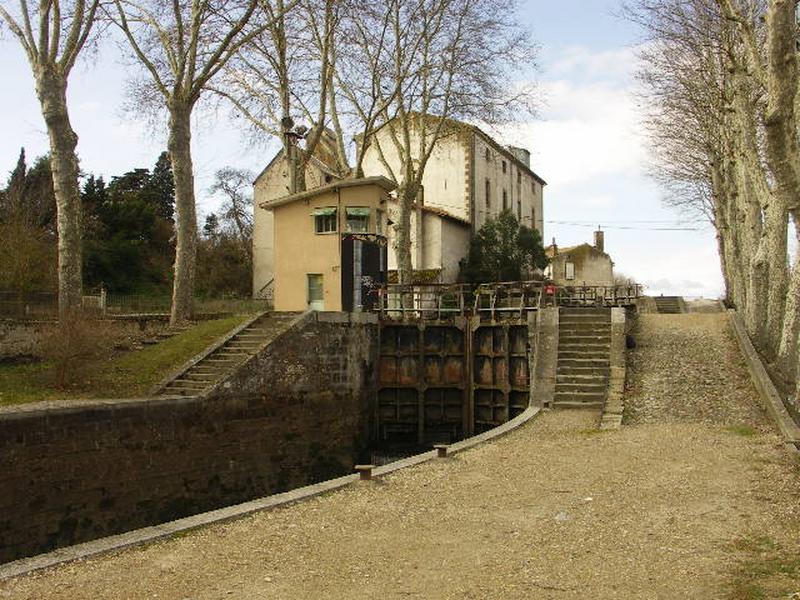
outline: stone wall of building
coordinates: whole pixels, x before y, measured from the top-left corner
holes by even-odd
[[[290,329],[206,398],[89,401],[30,405],[0,412],[0,563],[59,547],[166,521],[275,493],[350,472],[368,445],[377,351],[377,326],[367,318],[353,323],[347,315],[321,316],[308,320],[300,329]]]

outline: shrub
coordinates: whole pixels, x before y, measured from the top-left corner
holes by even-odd
[[[52,365],[55,386],[61,388],[76,384],[85,376],[89,363],[107,354],[111,346],[111,336],[108,325],[101,321],[91,318],[78,309],[63,317],[44,334],[42,340],[42,351],[44,356]]]

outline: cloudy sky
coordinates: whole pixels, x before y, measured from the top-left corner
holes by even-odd
[[[533,169],[550,184],[545,191],[545,240],[555,237],[561,246],[590,241],[593,229],[600,224],[606,231],[606,248],[615,260],[617,270],[646,284],[650,293],[675,293],[693,296],[717,297],[723,288],[712,228],[662,206],[662,193],[646,176],[647,150],[638,130],[639,118],[634,93],[635,49],[639,39],[635,28],[613,16],[617,0],[523,0],[522,17],[541,46],[540,69],[536,76],[545,102],[537,120],[515,127],[502,141],[531,149]],[[71,81],[69,96],[72,123],[80,138],[79,149],[83,171],[110,176],[141,166],[150,167],[165,144],[165,132],[140,126],[137,115],[122,111],[127,70],[114,46],[108,46],[96,58],[79,66]],[[0,40],[0,62],[6,74],[0,95],[0,175],[13,169],[21,145],[31,157],[47,152],[47,140],[27,65],[19,48],[7,37]],[[214,210],[217,201],[206,193],[215,170],[228,165],[259,171],[271,156],[272,148],[253,148],[223,115],[205,114],[197,122],[194,140],[199,212]],[[692,231],[667,231],[677,225]]]

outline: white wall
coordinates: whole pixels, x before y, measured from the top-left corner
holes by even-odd
[[[469,152],[469,139],[462,134],[453,134],[442,139],[438,142],[427,164],[423,175],[424,197],[423,203],[428,206],[442,209],[455,216],[469,221],[469,204],[468,200],[469,184],[467,171]],[[388,128],[384,128],[376,135],[377,145],[374,141],[365,154],[363,166],[365,176],[383,175],[390,179],[394,176],[399,183],[401,160]],[[379,144],[391,168],[387,169],[380,159],[377,144]],[[413,135],[412,148],[418,144],[418,136]]]
[[[478,134],[475,143],[475,226],[478,230],[489,217],[495,217],[503,210],[503,192],[506,192],[507,206],[520,220],[522,225],[538,229],[544,241],[543,220],[543,186],[526,170],[521,168],[505,153],[499,151]],[[486,184],[489,180],[489,207],[486,201]],[[503,162],[507,167],[503,173]]]

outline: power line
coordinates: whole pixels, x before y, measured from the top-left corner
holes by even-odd
[[[546,221],[547,223],[568,226],[590,228],[600,227],[605,230],[621,230],[644,231],[702,231],[706,229],[702,227],[682,227],[680,223],[675,223],[675,226],[666,226],[669,222],[665,222],[665,226],[662,227],[655,226],[651,227],[644,226],[622,225],[609,225],[604,223],[590,222]]]

